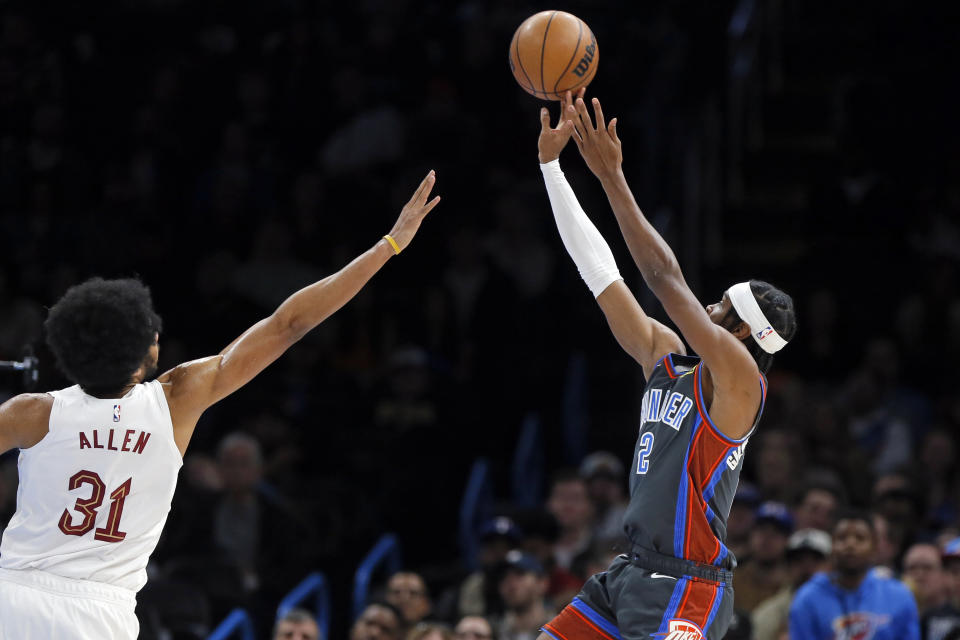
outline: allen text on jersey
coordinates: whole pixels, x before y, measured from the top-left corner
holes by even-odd
[[[86,448],[135,453],[142,454],[152,433],[129,429],[124,430],[103,428],[99,429],[93,428],[91,432],[92,436],[88,436],[84,431],[79,431],[79,446],[81,450]]]

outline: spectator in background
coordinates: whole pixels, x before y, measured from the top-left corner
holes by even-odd
[[[456,640],[499,640],[495,635],[493,627],[487,618],[479,616],[464,616],[456,625],[454,631],[454,636]]]
[[[919,495],[912,479],[904,472],[886,474],[876,479],[873,488],[873,509],[887,519],[890,540],[897,548],[897,558],[905,551],[906,547],[916,541],[923,525],[922,520],[924,513],[923,500]]]
[[[887,517],[882,514],[874,512],[871,516],[876,539],[874,564],[876,568],[883,568],[893,575],[893,569],[896,565],[902,541],[902,535],[899,529],[893,531]]]
[[[499,585],[500,594],[506,610],[495,625],[500,640],[535,640],[539,635],[541,626],[553,618],[557,613],[546,601],[548,580],[542,565],[533,555],[513,549],[506,557]]]
[[[406,635],[405,640],[453,640],[454,636],[453,631],[447,626],[443,624],[421,622],[412,628]]]
[[[589,496],[592,502],[596,516],[593,535],[595,539],[612,540],[619,538],[626,539],[623,526],[623,519],[628,502],[626,493],[627,481],[621,461],[612,452],[598,451],[587,456],[582,462],[579,469],[580,476],[587,482]]]
[[[402,613],[405,625],[411,627],[424,620],[429,616],[432,610],[432,604],[426,584],[422,577],[417,573],[403,571],[394,574],[388,579],[385,598],[387,602],[395,607]]]
[[[561,470],[553,479],[546,507],[556,519],[559,526],[559,536],[554,547],[554,554],[556,565],[569,571],[577,556],[587,551],[593,541],[594,508],[589,495],[587,482],[573,470]]]
[[[350,632],[350,640],[401,640],[406,630],[401,612],[394,606],[385,602],[374,602],[367,605],[361,614],[354,623]]]
[[[764,499],[787,503],[792,499],[796,480],[799,476],[798,469],[802,463],[800,455],[802,448],[795,434],[781,428],[759,432],[755,459],[752,463],[756,471],[756,479],[759,490]]]
[[[281,617],[277,619],[272,636],[272,640],[327,640],[322,638],[316,621],[309,611],[299,608],[293,608]]]
[[[256,592],[268,584],[278,593],[295,581],[303,565],[289,556],[292,552],[303,553],[303,527],[291,505],[262,481],[262,456],[258,442],[247,434],[233,433],[226,436],[219,445],[217,455],[224,490],[212,510],[212,530],[214,547],[238,566],[242,572],[244,587],[248,592]]]
[[[905,584],[911,589],[917,603],[918,612],[921,618],[932,609],[939,607],[947,603],[946,583],[941,558],[941,551],[936,545],[927,543],[918,543],[909,547],[904,555],[902,577]]]
[[[818,529],[801,529],[792,534],[787,542],[786,558],[789,581],[776,595],[763,601],[755,608],[751,617],[753,632],[753,640],[779,640],[788,628],[790,606],[796,590],[816,574],[827,569],[831,550],[830,534]]]
[[[819,573],[799,589],[791,606],[789,632],[791,640],[832,640],[838,637],[850,638],[861,637],[877,640],[920,640],[920,630],[916,605],[910,592],[903,583],[872,570],[876,539],[871,517],[865,513],[852,511],[840,515],[832,533],[832,553],[835,570],[830,573]]]
[[[482,527],[479,534],[478,570],[472,573],[461,583],[457,600],[457,611],[460,616],[481,616],[500,611],[501,604],[494,574],[502,564],[511,549],[519,547],[523,540],[522,532],[513,520],[507,517],[499,516],[487,521]]]
[[[952,495],[951,479],[957,466],[955,438],[947,426],[939,426],[927,432],[924,436],[919,450],[917,470],[920,475],[921,494],[925,497],[927,508],[925,520],[936,528],[957,521],[958,514],[955,502],[956,496]]]
[[[956,537],[943,544],[942,557],[948,588],[948,596],[952,604],[956,606],[960,606],[960,537]]]
[[[733,500],[727,523],[727,546],[730,551],[738,560],[739,565],[745,564],[749,557],[749,536],[754,524],[756,511],[761,501],[759,493],[755,486],[741,479]]]
[[[944,561],[941,550],[935,544],[919,543],[911,546],[904,555],[903,568],[903,580],[914,594],[921,620],[921,633],[923,640],[942,640],[947,633],[956,626],[960,626],[960,610],[950,602],[950,582],[952,578],[943,568]]]
[[[853,374],[847,382],[845,395],[851,416],[848,428],[855,444],[866,455],[874,474],[889,473],[909,463],[912,452],[912,442],[909,424],[894,413],[889,405],[882,382],[875,372],[862,368]]]
[[[785,554],[788,538],[793,529],[793,519],[785,504],[768,500],[759,506],[755,515],[755,523],[749,535],[749,559],[734,574],[734,588],[736,609],[746,612],[752,612],[759,603],[777,594],[779,590],[790,583],[785,560]]]
[[[262,479],[262,457],[258,441],[246,434],[235,432],[224,437],[218,445],[215,464],[200,454],[188,455],[184,466],[188,481],[181,484],[175,496],[173,509],[156,558],[168,576],[200,588],[209,598],[213,620],[221,618],[237,605],[247,607],[263,625],[261,633],[266,636],[278,601],[308,570],[315,552],[311,528],[301,519],[292,503]]]
[[[801,494],[793,512],[795,517],[797,529],[817,529],[829,533],[832,529],[834,514],[844,503],[842,488],[831,483],[814,481],[807,484]]]
[[[534,556],[544,569],[548,577],[547,597],[559,600],[572,591],[578,591],[585,581],[570,570],[557,565],[554,549],[559,535],[559,527],[556,518],[546,509],[533,509],[516,513],[517,520],[524,533],[522,550]]]

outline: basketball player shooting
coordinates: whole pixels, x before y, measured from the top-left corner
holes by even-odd
[[[573,101],[569,92],[561,102],[561,122],[551,129],[548,110],[542,109],[538,159],[562,242],[602,310],[617,341],[642,367],[647,382],[641,404],[640,426],[630,476],[630,502],[623,522],[632,549],[614,560],[607,571],[590,577],[578,596],[555,619],[545,625],[539,640],[635,639],[720,640],[728,629],[733,611],[732,571],[737,561],[724,544],[727,519],[740,474],[744,449],[762,414],[766,385],[765,376],[775,353],[793,337],[796,327],[791,297],[758,279],[731,285],[718,302],[703,306],[687,285],[673,251],[642,214],[625,179],[615,118],[607,125],[599,101],[594,97],[592,118],[580,92]],[[697,356],[688,355],[677,333],[647,315],[621,278],[609,247],[579,204],[559,165],[558,156],[572,136],[590,171],[600,180],[633,258],[647,284]]]
[[[135,613],[135,594],[147,583],[146,564],[158,541],[169,510],[180,466],[198,420],[207,408],[242,387],[320,323],[350,301],[386,262],[409,245],[424,218],[439,202],[439,195],[428,201],[436,176],[431,170],[403,208],[390,233],[336,273],[292,294],[268,317],[254,325],[216,355],[182,364],[149,382],[157,368],[160,319],[153,309],[149,289],[137,280],[92,279],[72,288],[51,308],[45,324],[48,343],[62,370],[75,385],[55,392],[18,395],[0,406],[0,453],[19,447],[19,486],[16,511],[0,541],[0,640],[135,639],[140,629]]]

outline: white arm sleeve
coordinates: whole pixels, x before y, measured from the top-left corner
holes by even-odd
[[[558,230],[566,249],[576,265],[582,278],[594,296],[598,296],[611,284],[621,278],[612,253],[607,243],[583,210],[560,168],[558,159],[540,165]]]

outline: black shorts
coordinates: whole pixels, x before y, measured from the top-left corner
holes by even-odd
[[[543,631],[559,640],[648,640],[653,637],[668,640],[721,640],[729,627],[733,614],[732,574],[727,571],[706,572],[711,577],[723,577],[722,581],[711,579],[696,570],[696,564],[672,558],[657,563],[657,571],[637,565],[644,559],[622,555],[614,560],[607,571],[590,577],[576,598],[555,619],[543,626]]]

